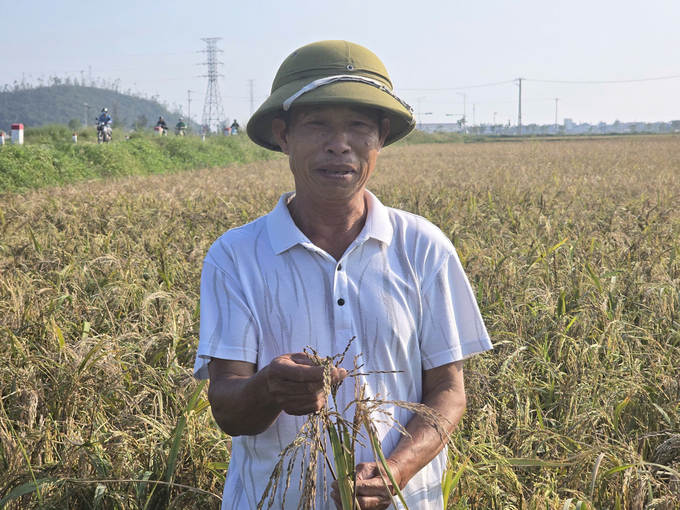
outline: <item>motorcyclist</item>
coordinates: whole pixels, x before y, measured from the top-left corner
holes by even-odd
[[[156,125],[157,126],[161,126],[163,135],[167,135],[168,127],[165,121],[161,115]]]
[[[107,108],[103,108],[101,112],[101,114],[97,119],[99,123],[110,126],[112,122],[112,118],[108,113],[108,112]]]
[[[108,113],[107,107],[102,109],[100,116],[96,118],[98,125],[97,127],[98,131],[106,131],[106,137],[103,137],[102,141],[106,142],[106,141],[110,140],[111,135],[111,131],[112,117]]]
[[[178,135],[183,136],[188,126],[184,123],[183,118],[180,118],[175,128],[175,133]]]
[[[230,127],[231,133],[233,135],[237,135],[241,127],[238,123],[236,119],[234,119],[234,120]]]

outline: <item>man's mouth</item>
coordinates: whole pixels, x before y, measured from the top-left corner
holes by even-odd
[[[333,175],[344,175],[354,173],[351,171],[340,171],[328,169],[321,169],[322,172]]]
[[[326,167],[322,168],[319,168],[318,171],[328,175],[340,176],[345,175],[353,174],[354,170],[351,166],[345,165],[335,165]]]

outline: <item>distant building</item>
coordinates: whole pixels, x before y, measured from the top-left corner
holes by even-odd
[[[611,124],[600,122],[596,124],[585,123],[574,123],[573,119],[565,118],[563,126],[559,126],[558,133],[570,135],[606,134],[613,133],[666,133],[680,130],[680,119],[668,122],[622,122],[618,120]],[[416,128],[422,131],[432,133],[442,132],[465,133],[506,136],[519,134],[517,126],[511,126],[509,121],[507,125],[491,125],[481,124],[477,126],[465,126],[458,123],[427,123],[419,124]],[[522,135],[543,135],[554,133],[554,124],[541,125],[530,123],[522,126]]]
[[[418,129],[424,132],[434,133],[439,132],[461,132],[461,126],[456,123],[422,123],[418,125]]]

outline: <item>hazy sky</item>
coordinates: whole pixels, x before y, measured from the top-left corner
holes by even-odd
[[[204,37],[222,37],[220,88],[226,115],[243,123],[250,116],[249,79],[254,80],[255,108],[268,96],[273,78],[282,60],[299,46],[322,39],[345,39],[368,47],[383,60],[391,76],[397,94],[419,111],[419,97],[423,122],[450,122],[458,119],[465,106],[469,123],[481,123],[498,123],[517,122],[518,87],[512,82],[493,86],[450,90],[433,90],[489,84],[523,77],[523,124],[555,122],[555,98],[559,98],[559,123],[566,117],[585,122],[680,120],[680,78],[628,83],[590,84],[546,83],[532,80],[579,81],[632,80],[680,75],[680,0],[541,0],[472,0],[464,1],[338,0],[334,2],[293,0],[270,2],[256,0],[224,1],[100,1],[14,0],[3,3],[0,13],[3,45],[0,54],[0,83],[13,83],[24,75],[29,82],[52,74],[78,76],[91,65],[93,77],[121,80],[121,87],[145,92],[187,109],[187,90],[192,90],[191,116],[200,122],[208,79],[199,77],[205,73]]]

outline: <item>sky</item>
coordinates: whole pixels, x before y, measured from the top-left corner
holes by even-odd
[[[186,111],[190,89],[192,118],[200,123],[207,85],[203,38],[220,37],[220,87],[226,117],[244,124],[251,115],[250,84],[252,80],[255,109],[267,97],[280,62],[299,47],[318,40],[343,39],[363,45],[378,55],[387,67],[397,95],[412,106],[421,122],[454,122],[466,113],[468,124],[517,124],[519,90],[516,79],[522,80],[522,124],[551,124],[567,117],[582,123],[680,120],[680,1],[674,0],[466,0],[422,0],[264,1],[258,0],[181,2],[177,1],[119,0],[113,2],[41,0],[10,0],[0,10],[3,46],[0,56],[0,84],[57,76],[88,77],[91,66],[93,79],[120,80],[121,88],[153,95]],[[625,81],[621,83],[555,83]]]

